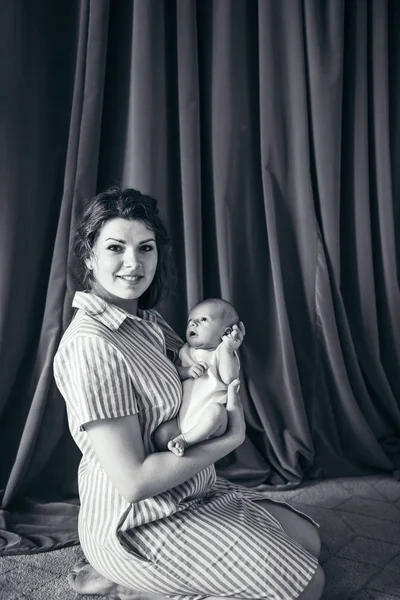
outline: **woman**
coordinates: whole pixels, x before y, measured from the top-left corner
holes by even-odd
[[[165,275],[169,264],[169,239],[158,214],[156,201],[132,189],[113,188],[92,199],[88,205],[77,230],[75,250],[84,270],[84,281],[89,292],[76,292],[73,305],[77,311],[60,344],[54,363],[56,382],[66,402],[70,430],[83,455],[78,474],[80,500],[79,539],[89,564],[79,563],[70,577],[71,585],[80,594],[117,595],[122,599],[168,597],[181,600],[207,598],[268,598],[316,600],[321,596],[325,578],[317,559],[320,548],[319,537],[313,524],[288,506],[267,500],[264,495],[216,477],[213,464],[240,445],[244,440],[245,430],[242,408],[238,399],[238,380],[229,385],[227,407],[229,421],[226,434],[188,449],[183,458],[168,452],[156,452],[153,434],[160,424],[175,417],[181,401],[181,383],[172,360],[182,342],[154,308],[166,287]],[[241,323],[236,335],[243,337],[245,329]]]

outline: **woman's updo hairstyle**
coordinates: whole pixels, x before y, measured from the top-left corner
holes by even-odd
[[[155,239],[158,252],[158,262],[154,278],[150,286],[140,298],[138,306],[142,309],[153,308],[168,292],[169,276],[172,265],[170,243],[168,234],[159,214],[156,200],[132,188],[122,189],[118,187],[113,187],[88,200],[76,230],[74,246],[74,251],[78,260],[82,284],[87,290],[91,290],[93,282],[93,273],[87,266],[86,261],[91,257],[94,245],[102,228],[107,221],[116,218],[143,222],[155,235]]]

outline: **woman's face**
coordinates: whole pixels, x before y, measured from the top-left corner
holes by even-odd
[[[152,283],[158,263],[158,254],[154,232],[149,229],[142,221],[117,218],[107,221],[102,227],[92,250],[92,256],[86,262],[86,266],[92,270],[93,276],[93,291],[98,293],[111,302],[135,314],[137,310],[138,300]]]

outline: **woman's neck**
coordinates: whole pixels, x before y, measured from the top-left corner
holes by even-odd
[[[114,295],[109,292],[99,284],[94,283],[91,290],[94,294],[105,300],[107,302],[114,305],[131,314],[137,316],[138,306],[138,298],[130,300],[131,299],[124,299]]]

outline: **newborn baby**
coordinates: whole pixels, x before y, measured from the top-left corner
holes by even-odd
[[[181,408],[177,419],[162,424],[155,433],[156,444],[159,450],[168,449],[178,456],[182,456],[187,447],[210,438],[222,435],[227,428],[227,413],[225,408],[228,385],[239,376],[240,363],[236,352],[242,341],[242,336],[238,326],[239,319],[236,311],[230,303],[221,299],[207,299],[194,306],[189,315],[186,333],[187,343],[183,345],[179,352],[178,372],[183,383],[183,392]]]

